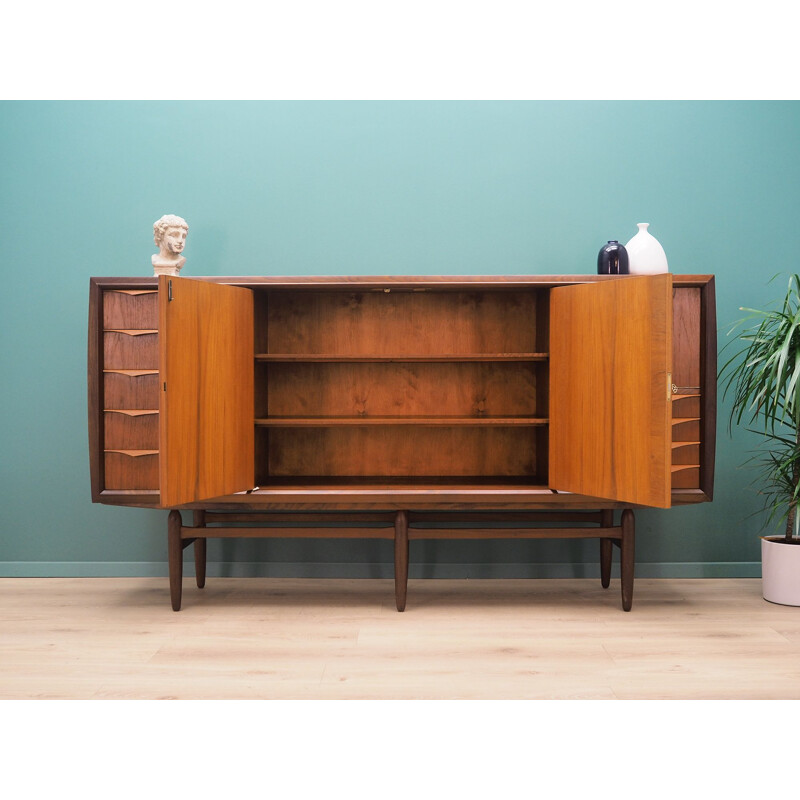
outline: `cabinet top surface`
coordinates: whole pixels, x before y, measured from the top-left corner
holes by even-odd
[[[513,288],[529,286],[551,287],[572,284],[625,279],[648,276],[584,275],[444,275],[386,276],[364,275],[338,276],[207,276],[191,275],[179,276],[191,279],[242,286],[271,288],[350,288],[384,290],[388,288],[401,289],[422,289],[432,287],[457,289],[479,287]],[[109,286],[156,286],[157,277],[93,277],[90,281]],[[673,284],[677,286],[685,285],[700,286],[713,281],[713,275],[705,274],[677,275],[673,274]]]

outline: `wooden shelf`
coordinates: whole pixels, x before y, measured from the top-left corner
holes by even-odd
[[[107,408],[109,409],[104,409],[105,413],[117,413],[132,417],[135,417],[149,415],[156,415],[159,413],[158,409],[127,409]]]
[[[157,375],[159,370],[153,369],[141,369],[137,370],[133,369],[104,369],[102,373],[119,374],[126,375],[132,377],[137,377],[145,375]]]
[[[509,416],[487,417],[457,416],[313,416],[306,417],[297,416],[275,416],[255,419],[256,426],[267,427],[315,427],[396,425],[439,426],[544,426],[548,424],[548,418],[525,416]]]
[[[159,330],[155,329],[105,329],[104,333],[119,333],[131,336],[137,336],[157,334]]]
[[[373,355],[338,354],[286,354],[260,353],[255,355],[255,360],[261,362],[304,362],[379,363],[408,362],[538,362],[547,361],[548,353],[509,353],[423,354]]]
[[[104,453],[117,453],[133,457],[138,457],[150,455],[155,455],[159,453],[159,450],[135,450],[113,449],[105,449]]]

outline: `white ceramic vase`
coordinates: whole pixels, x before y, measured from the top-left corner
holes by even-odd
[[[761,541],[762,565],[762,592],[764,599],[774,603],[792,606],[800,606],[800,544],[786,544],[779,539],[762,537]]]
[[[625,245],[628,254],[630,274],[648,274],[665,273],[669,271],[666,255],[663,248],[656,238],[647,231],[649,223],[638,223],[639,232]]]

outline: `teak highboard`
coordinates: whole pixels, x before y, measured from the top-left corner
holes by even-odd
[[[281,537],[382,538],[394,540],[396,608],[405,609],[410,540],[429,538],[599,538],[602,586],[609,586],[613,545],[620,547],[622,608],[631,609],[634,566],[634,509],[711,501],[713,489],[716,409],[716,331],[713,275],[661,276],[314,277],[98,278],[90,279],[88,396],[92,500],[103,503],[167,509],[171,601],[175,611],[181,606],[183,548],[194,543],[197,586],[204,586],[208,537]],[[181,510],[193,511],[192,525],[183,525]]]

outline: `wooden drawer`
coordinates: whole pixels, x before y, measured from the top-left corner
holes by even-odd
[[[107,410],[104,415],[105,450],[157,450],[159,445],[158,413],[149,411],[144,412],[136,411],[131,412],[112,410]]]
[[[680,397],[672,400],[672,415],[673,419],[680,418],[699,418],[701,414],[701,399],[699,395],[694,396]]]
[[[159,490],[159,457],[158,452],[147,451],[143,452],[133,451],[129,453],[117,452],[105,452],[105,489],[110,490]]]
[[[158,337],[157,332],[140,331],[105,331],[103,336],[104,348],[104,369],[158,369]]]
[[[158,325],[158,295],[156,290],[106,290],[103,294],[103,326],[105,330],[132,329],[156,329]]]
[[[689,418],[673,418],[672,429],[672,442],[687,442],[691,441],[696,442],[700,440],[700,423],[699,419]]]
[[[157,371],[146,371],[129,370],[120,372],[106,371],[103,376],[104,405],[105,409],[157,409],[159,405],[159,375]]]
[[[700,462],[700,445],[697,441],[684,443],[674,442],[672,449],[672,466],[698,465]]]
[[[674,465],[672,469],[672,489],[684,489],[699,488],[700,482],[700,470],[698,465]]]

